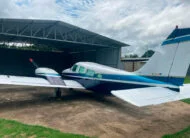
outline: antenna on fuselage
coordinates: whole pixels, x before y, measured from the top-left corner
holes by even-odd
[[[40,68],[39,67],[34,61],[32,58],[29,58],[29,60],[36,68]]]

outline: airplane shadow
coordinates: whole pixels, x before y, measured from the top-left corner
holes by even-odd
[[[118,99],[110,94],[105,94],[89,92],[74,91],[70,91],[63,93],[64,95],[60,98],[55,98],[52,93],[27,93],[31,95],[35,98],[29,99],[19,99],[15,101],[8,101],[0,103],[0,109],[1,111],[6,110],[13,110],[25,108],[29,107],[42,106],[47,105],[53,103],[68,103],[68,104],[74,101],[81,101],[94,102],[100,104],[100,106],[107,107],[118,110],[118,111],[129,115],[140,119],[146,116],[149,116],[150,114],[146,112],[146,108],[140,108],[127,103]]]

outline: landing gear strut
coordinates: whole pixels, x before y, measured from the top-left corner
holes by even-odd
[[[55,90],[55,94],[56,98],[61,98],[61,90],[62,89],[58,88]]]

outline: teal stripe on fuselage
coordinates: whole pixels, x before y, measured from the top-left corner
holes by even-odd
[[[49,76],[60,77],[60,75],[59,74],[47,73],[38,73],[37,75]]]
[[[190,35],[186,35],[186,36],[177,37],[173,39],[165,40],[162,44],[162,46],[169,44],[180,43],[181,42],[190,41]]]
[[[166,83],[159,81],[155,80],[140,76],[134,75],[116,75],[106,74],[102,74],[102,78],[105,79],[115,80],[128,81],[139,82],[146,83],[161,84],[166,84]]]

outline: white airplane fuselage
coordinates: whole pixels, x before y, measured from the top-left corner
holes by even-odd
[[[114,68],[99,64],[91,62],[79,62],[75,64],[71,68],[67,69],[62,72],[62,77],[65,78],[72,79],[78,82],[86,88],[86,89],[95,91],[104,92],[110,92],[113,90],[131,89],[136,88],[142,88],[146,87],[157,86],[169,88],[178,90],[179,88],[178,86],[165,82],[159,80],[159,78],[155,79],[147,78],[149,77],[139,76],[138,74],[131,72],[129,72],[122,70]]]

